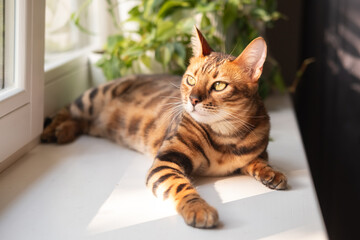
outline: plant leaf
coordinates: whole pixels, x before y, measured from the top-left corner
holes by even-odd
[[[156,36],[156,40],[159,41],[165,41],[170,38],[176,35],[176,32],[175,23],[171,21],[160,21],[158,25],[157,33]]]
[[[269,15],[265,9],[261,8],[255,8],[254,10],[253,8],[252,14],[253,16],[262,20],[265,22],[267,22],[271,20],[271,16]]]
[[[174,45],[170,43],[167,43],[164,48],[164,52],[163,55],[164,53],[163,63],[165,66],[169,64],[172,56],[174,52]]]
[[[157,15],[158,18],[164,18],[166,16],[176,8],[185,8],[190,6],[191,5],[187,2],[183,1],[166,1],[162,6],[159,11]]]
[[[150,57],[145,54],[140,57],[140,58],[143,64],[149,69],[151,69],[151,61]]]

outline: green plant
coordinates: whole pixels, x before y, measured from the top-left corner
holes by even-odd
[[[119,34],[109,36],[102,59],[97,64],[103,71],[107,79],[113,79],[127,74],[134,68],[134,62],[139,61],[147,67],[151,68],[152,57],[161,65],[164,71],[175,73],[182,73],[185,69],[191,54],[190,42],[194,26],[198,26],[214,50],[229,52],[233,55],[238,55],[250,41],[262,34],[265,28],[272,27],[275,21],[283,16],[277,10],[277,0],[174,0],[142,0],[128,12],[130,16],[127,22],[137,22],[138,28],[128,34],[119,30]],[[260,92],[264,97],[273,86],[281,90],[285,89],[280,72],[280,68],[274,59],[270,59],[267,73],[262,76]],[[107,0],[110,15],[116,5],[112,0]]]

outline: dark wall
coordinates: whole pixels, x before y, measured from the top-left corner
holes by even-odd
[[[360,178],[359,174],[360,164],[360,0],[329,0],[313,1],[309,0],[304,3],[302,54],[301,58],[316,57],[316,63],[309,66],[294,98],[298,118],[308,158],[325,222],[330,239],[355,239],[358,231],[357,227],[359,213],[360,193]]]
[[[317,61],[309,66],[293,97],[294,103],[301,132],[322,212],[330,239],[359,239],[357,226],[359,221],[360,207],[360,0],[317,0],[289,1],[279,0],[279,10],[284,13],[288,18],[277,23],[274,29],[268,31],[266,35],[270,52],[280,63],[285,80],[289,86],[294,78],[295,73],[303,60],[309,57],[315,57]]]
[[[278,10],[285,15],[286,18],[281,20],[277,21],[274,27],[267,30],[266,35],[266,39],[269,45],[269,54],[271,55],[279,62],[284,79],[287,85],[290,85],[293,81],[295,77],[296,72],[298,69],[301,56],[302,27],[302,18],[303,0],[293,0],[289,1],[285,0],[278,0]]]

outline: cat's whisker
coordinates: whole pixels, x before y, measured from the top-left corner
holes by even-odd
[[[172,82],[168,81],[170,85],[174,86],[174,87],[179,89],[180,87],[180,85],[177,85]]]
[[[231,121],[235,121],[236,123],[240,123],[244,129],[245,128],[248,132],[249,130],[249,132],[254,130],[255,128],[255,126],[251,124],[250,123],[243,120],[235,120],[237,119]]]
[[[232,118],[236,123],[240,123],[245,130],[250,133],[254,135],[255,137],[256,135],[257,134],[253,131],[255,127],[255,126],[244,120],[239,118],[228,112],[224,110],[222,110],[222,114],[223,113],[228,116]]]
[[[240,118],[241,117],[240,115],[236,115],[232,113],[227,112],[229,111],[223,110],[222,111],[223,113],[231,117],[244,123],[246,123],[250,126],[255,127],[255,126]]]
[[[170,102],[172,103],[167,103],[163,105],[165,109],[166,110],[171,110],[166,112],[168,113],[164,116],[165,121],[166,121],[171,117],[173,118],[183,111],[183,103],[181,102]]]
[[[255,118],[265,118],[268,116],[266,115],[255,115],[251,116],[253,115],[240,114],[242,113],[251,112],[249,111],[241,111],[241,113],[236,113],[232,114],[237,117],[250,118],[254,119]]]
[[[159,96],[162,98],[175,99],[181,99],[181,97],[169,96]]]
[[[176,110],[177,112],[177,107],[166,107],[168,108],[164,108],[165,112],[164,119],[167,120]]]
[[[173,106],[182,105],[182,103],[178,104],[180,103],[176,103],[170,102],[172,103],[165,103],[161,105],[166,106],[171,106],[169,107]]]
[[[168,106],[164,109],[166,110],[168,110],[170,111],[167,111],[167,115],[165,115],[165,117],[169,117],[170,116],[174,113],[178,111],[182,110],[182,105],[178,105],[174,106]]]
[[[239,44],[239,42],[237,42],[235,46],[233,48],[229,55],[232,55],[235,50]]]
[[[227,116],[231,118],[230,120],[235,123],[241,123],[247,127],[250,125],[252,126],[251,124],[245,121],[230,113],[226,111],[222,110],[221,110],[219,114],[217,109],[215,112],[215,109],[211,109],[207,108],[208,112],[222,118],[219,120],[215,122],[220,122],[224,120],[230,122],[229,119],[226,118],[221,115],[221,114],[225,114]],[[234,125],[233,123],[230,124]]]
[[[241,107],[241,111],[237,112],[235,116],[247,118],[265,118],[268,116],[266,115],[255,115],[248,114],[246,113],[252,112],[252,114],[257,111],[254,111],[254,105],[256,105],[256,104],[253,99],[253,101],[245,107]],[[221,108],[227,112],[231,111],[232,113],[234,110],[234,109],[229,107],[225,107],[227,106]]]
[[[245,113],[253,112],[254,110],[250,108],[248,109],[240,109],[242,110],[236,113],[236,114]],[[230,108],[228,108],[224,107],[226,108],[222,108],[226,111],[231,110],[229,111],[234,111],[234,109]],[[246,116],[248,115],[243,115]]]
[[[175,120],[183,113],[183,109],[182,108],[173,109],[175,110],[172,115],[173,115],[172,120],[170,122],[169,127],[171,128]],[[167,120],[169,118],[166,118],[166,122]],[[169,115],[171,116],[171,114]]]
[[[236,112],[236,116],[235,114],[234,116],[250,118],[262,118],[267,116],[265,115],[253,116],[249,115],[245,115],[237,113]],[[204,105],[204,108],[208,110],[218,110],[218,107],[212,106],[210,106]],[[247,112],[254,111],[251,108],[247,110],[241,110],[241,113],[245,113]],[[227,112],[229,112],[226,110],[232,110],[234,109],[224,107],[226,108],[221,107]]]
[[[219,118],[221,119],[216,122],[220,122],[221,126],[226,128],[228,132],[229,131],[234,131],[238,129],[236,126],[223,116],[219,113],[215,112],[214,115],[215,115]]]

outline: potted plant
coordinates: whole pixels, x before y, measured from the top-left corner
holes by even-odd
[[[215,50],[228,52],[233,55],[238,55],[251,40],[265,33],[266,28],[272,27],[277,20],[284,16],[277,11],[277,0],[187,0],[183,1],[179,0],[142,0],[129,11],[129,18],[124,22],[119,24],[119,33],[108,37],[102,56],[96,65],[101,68],[105,76],[109,80],[133,73],[144,73],[149,69],[153,72],[170,72],[176,74],[182,74],[186,68],[188,61],[191,56],[191,38],[193,29],[195,25],[199,27],[210,44]],[[268,56],[263,75],[260,82],[260,93],[264,98],[272,88],[285,90],[279,65],[272,57]],[[138,28],[125,32],[120,30],[122,25],[128,22],[135,22]],[[109,13],[113,13],[118,4],[113,4],[111,0],[107,0]]]

